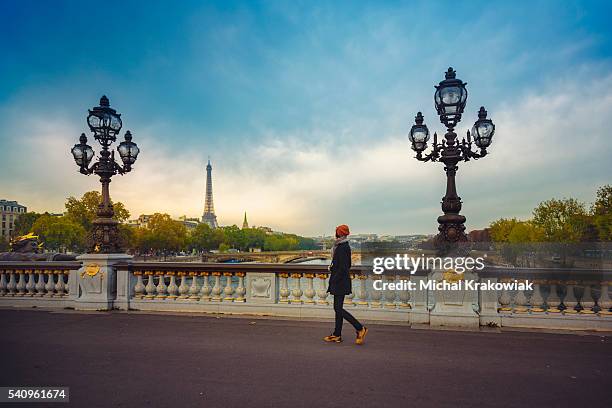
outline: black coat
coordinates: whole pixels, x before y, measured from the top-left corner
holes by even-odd
[[[336,247],[330,267],[331,276],[330,276],[328,289],[327,291],[333,295],[347,295],[352,293],[352,287],[350,275],[351,261],[351,250],[348,242],[343,242]]]

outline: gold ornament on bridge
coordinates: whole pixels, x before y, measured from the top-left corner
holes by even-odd
[[[464,274],[460,274],[451,269],[452,270],[448,270],[443,273],[443,280],[444,280],[449,283],[455,283],[464,280]]]
[[[81,275],[82,278],[86,275],[90,277],[93,277],[100,273],[101,266],[95,263],[90,263],[92,264],[87,264],[84,269],[84,271]]]

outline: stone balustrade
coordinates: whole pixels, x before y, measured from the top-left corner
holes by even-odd
[[[532,283],[532,289],[516,290],[503,289],[489,295],[489,302],[496,303],[496,323],[501,326],[561,328],[585,328],[600,329],[609,328],[609,322],[612,315],[612,271],[592,270],[564,270],[549,268],[530,269],[518,268],[488,268],[480,273],[480,280],[507,283],[515,281]]]
[[[88,291],[103,293],[106,282],[112,286],[110,307],[126,310],[220,313],[282,316],[294,318],[333,318],[332,297],[327,291],[329,273],[325,265],[299,264],[238,264],[134,262],[119,259],[110,268],[90,270],[79,262],[42,262],[34,263],[0,262],[0,306],[19,307],[62,307],[85,308],[88,299],[83,294]],[[353,293],[345,298],[345,307],[358,318],[367,321],[380,321],[449,326],[490,326],[612,330],[612,302],[611,297],[612,271],[508,268],[489,267],[470,277],[480,282],[504,283],[517,280],[533,282],[533,290],[495,290],[435,291],[419,288],[420,282],[441,279],[442,271],[419,271],[414,275],[372,275],[366,267],[356,266],[351,271]],[[412,290],[395,289],[389,286],[402,281],[414,282],[416,288]],[[385,285],[385,290],[374,290],[375,285]]]
[[[0,305],[7,304],[14,306],[27,307],[38,306],[65,307],[70,305],[73,300],[74,282],[74,274],[81,264],[77,262],[0,262]]]

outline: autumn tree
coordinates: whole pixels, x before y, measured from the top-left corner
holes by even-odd
[[[601,241],[612,241],[612,185],[605,185],[598,189],[595,202],[592,204],[590,212],[597,232],[598,238]]]
[[[533,221],[534,225],[542,229],[546,240],[550,242],[580,242],[588,224],[587,216],[587,212],[584,204],[573,198],[566,198],[564,199],[553,199],[542,202],[533,210]]]
[[[150,218],[146,228],[140,228],[135,233],[135,237],[138,247],[142,250],[147,250],[151,249],[157,251],[164,251],[176,252],[185,248],[187,243],[187,230],[185,226],[182,222],[174,220],[168,214],[154,213]]]
[[[26,235],[31,232],[33,225],[37,219],[43,215],[35,212],[26,212],[28,213],[21,214],[16,219],[14,224],[14,228],[13,232],[14,236],[19,236]]]
[[[48,214],[44,214],[35,221],[32,227],[32,232],[39,236],[40,240],[46,249],[64,252],[68,250],[78,252],[83,250],[86,233],[84,227],[70,218],[65,216],[53,216]]]
[[[99,206],[102,202],[102,196],[100,192],[96,191],[88,191],[80,199],[70,196],[65,204],[66,210],[66,216],[83,226],[88,231],[91,229],[93,220],[97,218],[97,211]],[[120,222],[124,222],[129,219],[130,213],[121,202],[113,203],[114,214],[113,218]]]

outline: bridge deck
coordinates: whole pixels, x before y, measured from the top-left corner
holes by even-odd
[[[397,406],[439,407],[488,406],[504,407],[529,406],[609,406],[612,359],[611,338],[603,335],[548,334],[539,332],[472,332],[421,330],[398,326],[373,325],[366,345],[360,347],[352,344],[353,334],[345,324],[346,343],[325,344],[320,339],[330,331],[331,323],[194,316],[158,315],[138,313],[95,313],[0,310],[2,363],[0,367],[0,385],[70,385],[72,406],[103,407],[115,406],[296,407],[374,407]]]

